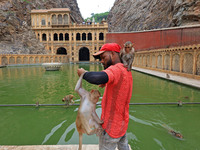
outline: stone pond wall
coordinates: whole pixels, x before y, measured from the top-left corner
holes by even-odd
[[[0,65],[8,65],[25,64],[37,64],[53,62],[58,62],[65,63],[69,62],[69,57],[66,55],[43,55],[37,54],[33,55],[19,54],[0,54]]]

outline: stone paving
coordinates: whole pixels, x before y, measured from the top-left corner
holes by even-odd
[[[78,145],[27,145],[25,146],[0,146],[0,150],[78,150]],[[99,145],[83,145],[82,150],[97,150],[99,149]],[[131,148],[129,144],[130,150],[131,150]],[[118,150],[117,148],[116,150]]]
[[[136,67],[132,67],[132,69],[137,71],[145,73],[159,77],[165,79],[176,82],[190,86],[197,88],[200,88],[200,80],[193,79],[179,76],[166,73],[156,71],[140,68]]]

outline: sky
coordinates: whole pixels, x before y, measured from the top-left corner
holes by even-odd
[[[110,10],[112,7],[115,1],[116,0],[77,0],[78,6],[82,15],[82,16],[85,20],[87,17],[91,17],[91,14],[93,13],[97,14],[95,13],[102,13],[107,11],[111,11]]]

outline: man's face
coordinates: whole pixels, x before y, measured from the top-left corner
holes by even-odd
[[[105,52],[100,55],[100,57],[101,61],[99,61],[103,64],[104,68],[105,69],[109,68],[108,67],[112,65],[112,61],[111,57],[112,53],[108,51]]]

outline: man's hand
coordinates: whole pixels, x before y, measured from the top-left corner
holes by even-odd
[[[82,68],[81,68],[77,70],[77,73],[80,78],[81,74],[85,73],[87,71]]]

